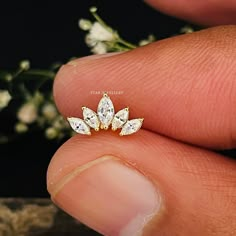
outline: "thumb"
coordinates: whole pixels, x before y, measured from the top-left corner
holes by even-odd
[[[204,150],[179,143],[145,130],[140,130],[138,134],[130,137],[118,137],[113,132],[103,131],[93,134],[93,137],[87,137],[77,135],[68,141],[57,151],[50,164],[47,177],[48,189],[54,202],[74,217],[104,235],[115,236],[128,236],[145,235],[149,236],[164,235],[191,235],[202,236],[233,235],[236,231],[236,203],[235,199],[236,191],[236,166],[234,162],[218,155]]]

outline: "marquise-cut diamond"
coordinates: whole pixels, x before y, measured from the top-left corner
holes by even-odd
[[[71,117],[67,118],[68,121],[73,130],[78,133],[82,134],[89,135],[91,134],[90,129],[90,128],[82,119],[73,117]]]
[[[127,122],[129,115],[129,109],[127,108],[125,108],[121,110],[116,113],[112,121],[112,130],[114,130],[114,131],[120,128]]]
[[[82,107],[84,120],[76,117],[71,117],[67,118],[68,121],[73,130],[80,134],[91,135],[90,128],[92,128],[98,132],[99,128],[107,130],[111,124],[113,130],[121,129],[120,135],[123,136],[132,134],[137,132],[141,127],[143,122],[143,118],[139,118],[130,120],[128,120],[129,116],[129,109],[125,108],[119,111],[115,115],[114,105],[107,93],[104,93],[98,105],[97,113],[90,109],[86,107]]]
[[[136,132],[141,128],[143,121],[144,120],[140,118],[138,119],[134,119],[127,121],[123,127],[120,133],[121,136],[128,135],[132,134]]]
[[[89,126],[97,131],[99,130],[99,127],[100,123],[98,119],[97,115],[94,111],[89,108],[85,107],[82,107],[84,120]]]
[[[100,121],[101,123],[101,128],[108,129],[108,128],[112,121],[114,116],[114,108],[113,104],[111,100],[107,94],[104,94],[98,105],[97,113]]]

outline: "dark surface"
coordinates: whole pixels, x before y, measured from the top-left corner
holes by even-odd
[[[80,31],[78,27],[78,19],[91,17],[88,11],[90,6],[95,5],[99,7],[99,13],[105,20],[109,24],[119,31],[123,37],[134,43],[152,33],[156,35],[158,39],[164,38],[171,35],[177,34],[181,26],[185,25],[185,23],[170,17],[162,15],[143,3],[143,1],[93,1],[87,0],[65,1],[21,1],[0,3],[1,12],[0,17],[0,68],[15,68],[20,60],[25,58],[30,59],[33,67],[46,68],[56,61],[66,62],[68,58],[75,56],[81,56],[88,55],[89,51],[84,42],[84,32]],[[43,139],[43,134],[39,133],[32,133],[34,134],[24,135],[16,142],[6,145],[0,147],[0,156],[1,160],[0,171],[0,196],[41,197],[49,196],[46,190],[46,170],[51,157],[60,144]],[[5,117],[0,117],[2,129],[11,125],[11,122]],[[235,151],[227,151],[227,155],[236,156]]]
[[[89,7],[95,5],[99,7],[99,14],[103,16],[106,22],[110,24],[129,40],[135,42],[145,37],[150,33],[154,33],[161,38],[177,33],[183,22],[170,18],[158,13],[150,7],[143,3],[143,1],[117,1],[101,0],[97,1],[89,0],[65,1],[23,1],[15,1],[14,4],[10,1],[4,1],[4,4],[0,3],[1,14],[0,15],[0,28],[1,32],[0,45],[0,63],[1,67],[15,67],[18,62],[23,58],[30,58],[34,67],[46,67],[51,63],[59,60],[64,61],[73,56],[81,56],[86,55],[90,52],[85,46],[83,38],[84,34],[78,28],[78,19],[90,17]]]

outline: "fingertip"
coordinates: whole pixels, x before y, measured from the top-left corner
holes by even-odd
[[[101,144],[93,140],[89,143],[95,147],[90,149],[88,138],[76,137],[69,141],[58,150],[53,159],[48,169],[47,184],[53,201],[79,221],[81,221],[104,235],[122,235],[126,236],[135,235],[139,235],[152,218],[158,214],[163,205],[161,194],[151,180],[126,160],[118,154],[119,146],[121,147],[121,142],[116,145],[114,141],[120,138],[110,133],[112,137],[105,135],[101,138]],[[104,142],[108,144],[108,140],[114,144],[109,147],[102,144]],[[78,146],[78,139],[80,144],[80,149]]]
[[[178,17],[182,19],[186,20],[203,25],[210,25],[214,26],[218,25],[235,24],[236,22],[236,2],[231,0],[219,1],[209,1],[201,0],[197,1],[181,0],[144,0],[149,4],[154,7],[170,15]]]
[[[125,138],[108,131],[102,131],[91,137],[86,137],[77,135],[64,144],[55,155],[49,167],[48,174],[48,188],[54,202],[78,220],[86,224],[104,235],[122,235],[126,236],[143,234],[147,235],[173,235],[178,232],[182,235],[207,235],[208,230],[218,230],[220,235],[224,232],[230,232],[230,227],[234,227],[230,221],[235,211],[235,205],[232,201],[234,195],[235,163],[216,154],[208,151],[176,142],[141,129],[136,135]],[[228,221],[229,225],[223,223]],[[195,226],[198,221],[198,227]]]
[[[113,93],[111,97],[117,111],[129,105],[131,118],[145,117],[144,128],[151,130],[182,141],[206,147],[221,149],[235,146],[236,125],[233,121],[235,116],[234,107],[235,88],[234,83],[235,59],[235,44],[236,26],[221,26],[164,40],[118,55],[103,58],[89,59],[84,58],[73,61],[72,65],[68,64],[61,68],[55,81],[54,90],[55,100],[59,110],[64,116],[82,117],[81,107],[85,105],[95,111],[103,90]]]

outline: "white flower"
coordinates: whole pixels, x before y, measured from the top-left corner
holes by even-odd
[[[91,51],[95,54],[103,54],[107,52],[109,47],[107,42],[115,42],[115,40],[117,40],[117,34],[110,31],[104,26],[98,22],[95,22],[92,26],[88,34],[86,35],[85,40],[86,44],[93,49]]]
[[[20,109],[17,114],[18,119],[22,122],[28,124],[33,123],[37,118],[37,109],[36,105],[31,102],[24,104]]]
[[[0,90],[0,110],[6,107],[9,103],[12,97],[11,96],[7,90]]]
[[[80,19],[78,23],[80,28],[81,29],[85,31],[86,31],[90,30],[92,26],[92,22],[90,20],[84,19]]]
[[[58,114],[56,109],[54,105],[50,103],[45,104],[42,108],[42,113],[47,120],[53,120],[57,115]]]
[[[91,52],[93,52],[95,54],[103,54],[107,53],[107,45],[106,44],[102,42],[98,42],[92,49]]]
[[[90,30],[89,34],[91,38],[92,39],[96,41],[111,41],[115,40],[115,34],[111,32],[98,22],[95,22],[92,26]]]
[[[85,38],[85,42],[89,47],[93,47],[97,44],[97,40],[96,40],[93,38],[92,38],[90,34],[87,34]]]

